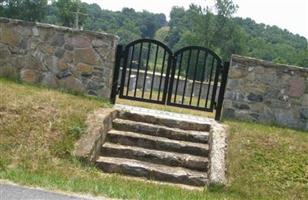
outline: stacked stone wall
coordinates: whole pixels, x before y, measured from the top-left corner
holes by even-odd
[[[117,36],[109,34],[103,33],[80,31],[64,27],[38,23],[32,23],[23,21],[4,18],[0,18],[0,76],[12,78],[35,84],[40,84],[55,88],[61,88],[69,90],[107,98],[110,97],[113,70],[115,58],[115,50],[118,40]]]
[[[235,55],[233,55],[231,60],[227,86],[225,96],[223,114],[224,118],[230,118],[241,119],[259,122],[272,123],[300,129],[308,130],[308,69],[292,66],[275,64],[266,61]]]

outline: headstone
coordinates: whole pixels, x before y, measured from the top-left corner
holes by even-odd
[[[129,89],[128,87],[129,91],[134,91],[136,87],[136,75],[130,75],[130,79],[129,86],[128,85]]]
[[[145,87],[145,91],[150,91],[151,89],[151,85],[152,81],[151,77],[147,76],[146,79]]]

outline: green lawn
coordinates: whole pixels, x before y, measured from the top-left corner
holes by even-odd
[[[213,186],[206,188],[202,191],[185,189],[173,186],[159,185],[133,179],[129,179],[116,175],[110,175],[102,173],[93,166],[79,161],[70,155],[74,143],[84,131],[85,127],[84,122],[87,114],[98,107],[107,107],[111,105],[99,100],[81,96],[76,96],[53,90],[14,83],[0,78],[0,179],[7,179],[22,184],[79,193],[87,193],[115,198],[130,199],[185,199],[189,200],[200,199],[308,199],[308,132],[244,122],[230,121],[225,121],[230,127],[228,162],[228,183],[226,187]],[[191,114],[199,114],[188,111]]]

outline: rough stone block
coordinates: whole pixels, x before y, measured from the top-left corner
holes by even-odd
[[[58,48],[55,52],[55,56],[59,58],[62,58],[65,52],[65,50],[61,48]]]
[[[39,36],[40,35],[39,32],[38,28],[35,26],[32,28],[32,32],[33,36]]]
[[[90,48],[86,48],[88,49],[75,49],[74,55],[75,61],[75,63],[83,63],[91,65],[99,65],[100,63],[99,59],[96,53]]]
[[[288,95],[294,97],[300,97],[304,94],[305,90],[305,80],[302,78],[295,78],[291,80],[290,79],[289,86]]]
[[[247,71],[244,69],[237,66],[231,66],[230,68],[229,75],[228,77],[233,79],[237,79],[245,77],[247,75]]]
[[[233,102],[233,107],[238,109],[241,110],[249,110],[250,108],[250,106],[246,104],[242,103]]]
[[[19,79],[19,74],[18,69],[10,65],[3,65],[5,66],[1,65],[3,66],[0,65],[0,76],[14,79]]]
[[[0,32],[0,38],[2,43],[7,44],[11,46],[16,47],[20,44],[21,40],[20,35],[13,29],[15,28],[11,26],[9,27],[1,27]]]
[[[80,63],[77,65],[77,72],[78,72],[82,75],[83,75],[87,76],[92,74],[93,72],[93,66],[91,66],[86,64]]]
[[[226,118],[234,118],[235,116],[235,110],[231,108],[226,108],[228,109],[223,109],[223,117]]]
[[[304,106],[308,106],[308,94],[304,94],[302,98],[302,105]]]
[[[57,80],[55,76],[53,75],[55,74],[50,73],[46,73],[45,75],[44,73],[41,83],[42,85],[54,88],[57,88],[58,86]]]
[[[0,59],[4,59],[7,58],[10,54],[10,52],[7,47],[2,47],[4,48],[0,48]]]
[[[68,68],[68,64],[66,63],[64,59],[60,59],[59,61],[58,59],[58,69],[62,71],[63,70],[69,69]]]
[[[94,48],[101,47],[106,48],[110,48],[111,44],[110,46],[110,42],[107,42],[99,39],[95,39],[92,41],[92,45]]]
[[[256,94],[252,93],[250,93],[247,97],[247,98],[249,101],[258,102],[262,102],[263,100],[263,96],[261,95]]]
[[[68,43],[67,41],[68,45],[69,45],[76,48],[90,48],[91,46],[91,41],[88,37],[79,35],[74,35],[73,37],[69,38],[68,39]]]
[[[303,108],[300,110],[300,114],[301,118],[306,119],[307,121],[308,117],[308,106],[307,108]]]
[[[69,76],[59,80],[59,85],[63,88],[73,91],[78,92],[84,92],[86,91],[84,85],[81,81],[76,78],[72,76]]]
[[[62,79],[68,77],[72,75],[72,72],[68,69],[64,69],[66,70],[63,70],[57,73],[56,76],[58,79]]]
[[[52,40],[51,45],[52,46],[56,46],[60,47],[64,45],[65,41],[64,36],[64,34],[56,34]]]
[[[36,83],[38,81],[39,77],[39,75],[37,71],[30,69],[25,69],[21,71],[21,75],[20,76],[22,81],[24,81],[28,83]]]
[[[280,109],[275,109],[274,112],[275,118],[275,122],[282,125],[287,126],[296,127],[299,121],[298,120],[294,114],[292,110]]]
[[[72,51],[74,50],[74,47],[70,44],[65,44],[64,46],[65,50]]]

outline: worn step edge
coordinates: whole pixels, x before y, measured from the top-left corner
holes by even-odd
[[[189,185],[198,186],[205,186],[208,182],[208,178],[207,173],[195,171],[178,167],[172,167],[156,164],[130,159],[119,158],[109,157],[104,157],[102,156],[98,158],[96,163],[99,168],[106,172],[111,173],[117,173],[124,174],[132,176],[143,177],[150,179],[169,182],[178,183]]]
[[[208,156],[209,150],[209,145],[207,144],[196,143],[183,141],[173,140],[166,138],[135,133],[135,132],[120,131],[112,129],[108,132],[107,137],[107,141],[109,142],[123,144],[121,145],[135,146],[152,149],[161,150],[172,152],[184,153],[189,154],[201,156]]]
[[[177,120],[175,119],[163,118],[156,116],[138,113],[134,113],[125,111],[119,111],[119,115],[118,117],[122,119],[126,119],[139,122],[143,122],[148,123],[161,125],[173,128],[179,128],[185,130],[205,131],[207,132],[210,131],[210,127],[211,127],[210,123],[201,123],[186,121]]]
[[[178,128],[172,128],[165,126],[147,123],[128,120],[116,118],[113,122],[113,128],[118,130],[135,132],[156,136],[165,137],[170,139],[194,142],[201,143],[206,143],[208,142],[209,134],[208,132],[200,131],[183,130]]]
[[[103,145],[101,154],[104,156],[113,157],[119,157],[133,159],[150,162],[158,164],[162,164],[170,166],[183,167],[190,169],[195,170],[206,172],[208,169],[208,158],[204,157],[178,153],[173,152],[169,152],[154,150],[137,147],[128,146],[117,144],[107,142]]]

